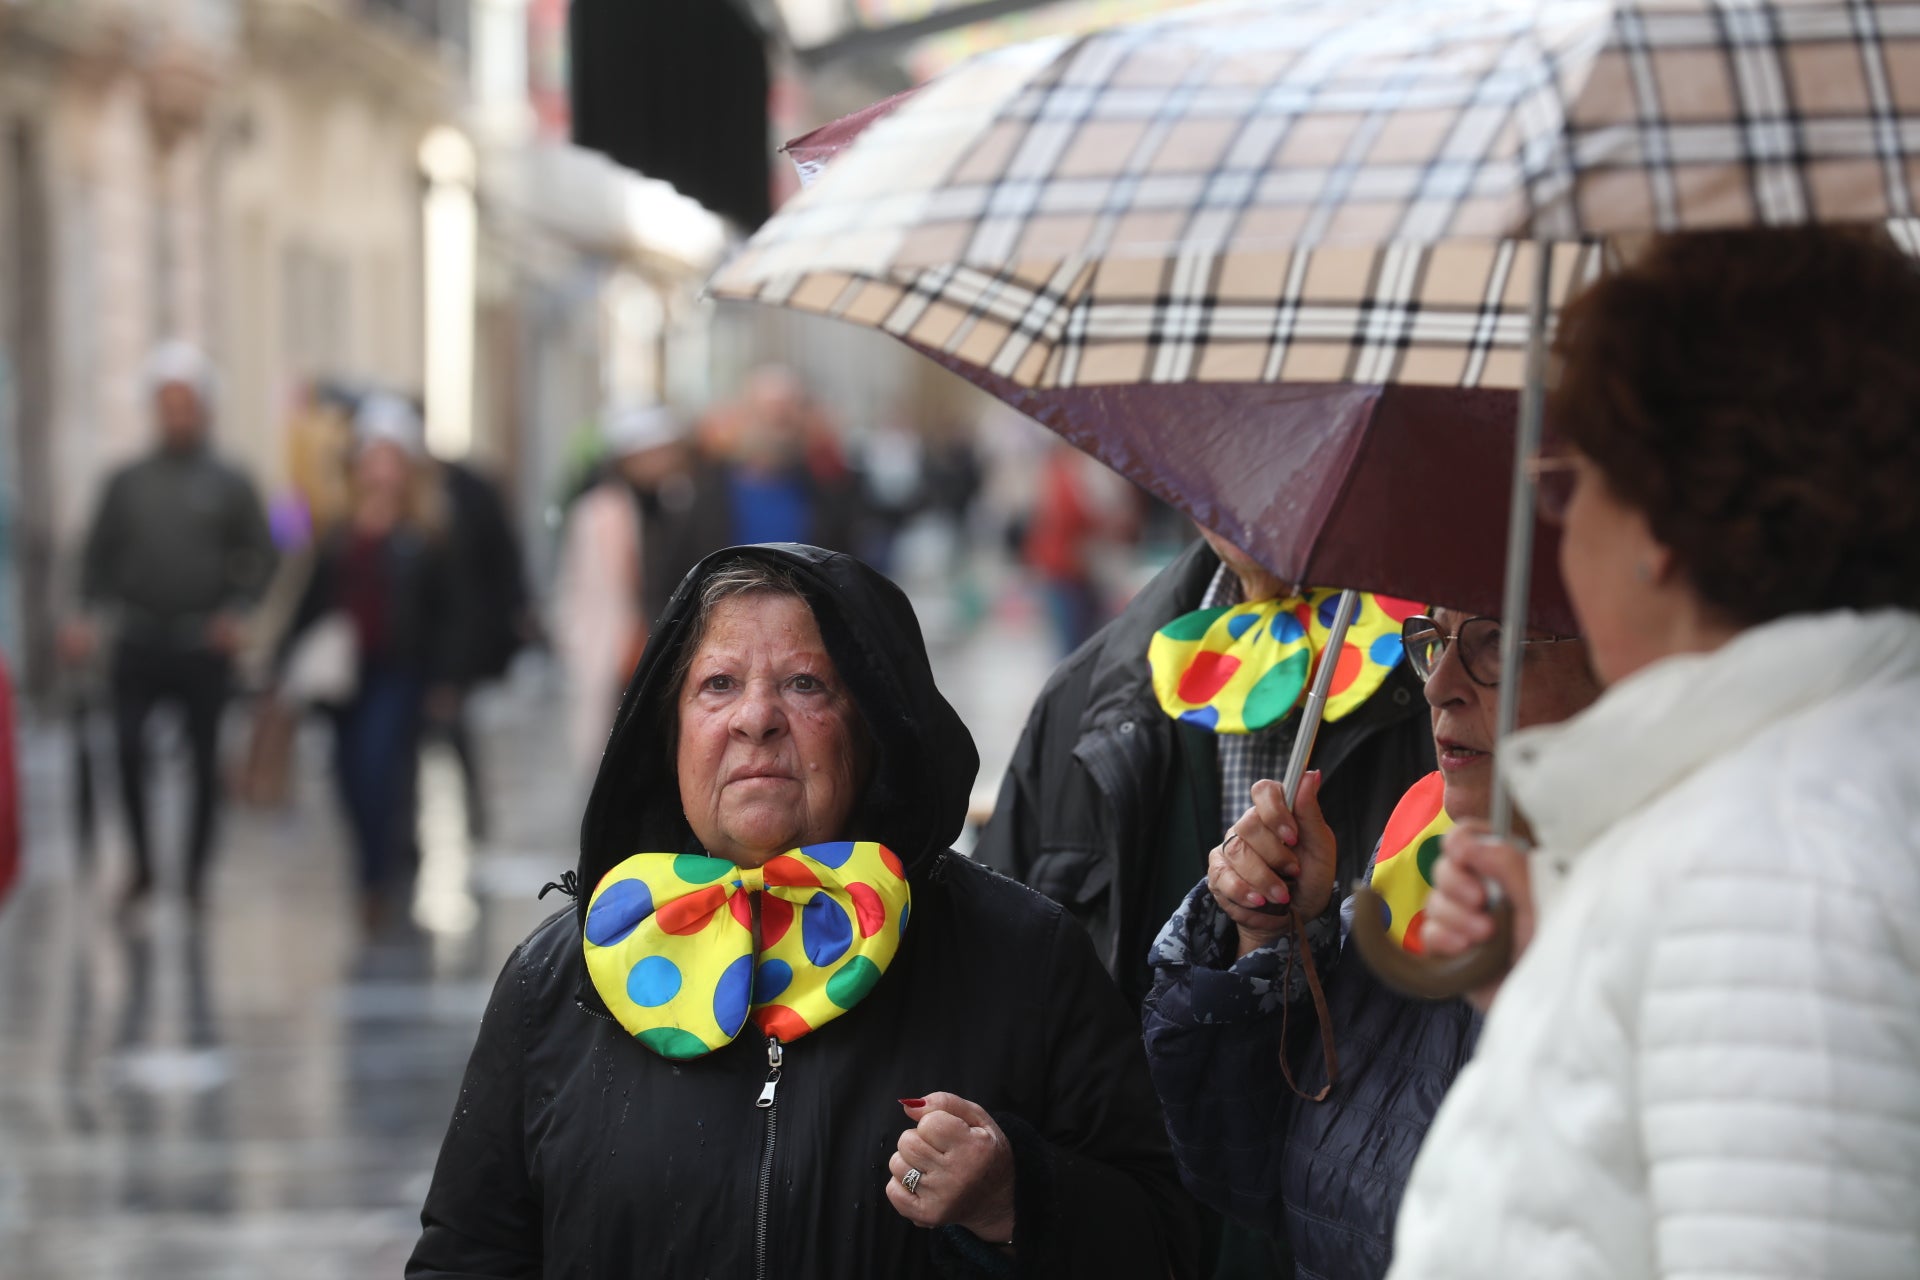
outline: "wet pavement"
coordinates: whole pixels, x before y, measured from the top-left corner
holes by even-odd
[[[112,906],[126,869],[117,812],[103,805],[99,846],[89,863],[73,839],[72,742],[65,725],[25,730],[22,749],[29,859],[26,877],[0,915],[0,1275],[9,1280],[323,1280],[401,1275],[444,1126],[494,974],[514,944],[561,900],[536,901],[539,887],[573,865],[573,839],[586,780],[568,774],[556,677],[538,660],[524,663],[510,684],[475,701],[492,826],[485,841],[468,840],[462,792],[451,756],[433,747],[423,761],[422,866],[413,921],[371,945],[360,938],[345,837],[331,801],[324,726],[302,733],[294,801],[285,814],[229,809],[209,909],[196,919],[170,890],[124,926]],[[990,800],[1027,708],[1052,659],[1030,602],[1004,595],[985,626],[935,650],[938,678],[981,741],[980,797]],[[166,859],[179,819],[181,752],[161,749],[173,771],[156,807],[164,889],[179,881]],[[111,755],[102,724],[97,756],[109,795]],[[229,758],[245,736],[239,717],[228,727]]]

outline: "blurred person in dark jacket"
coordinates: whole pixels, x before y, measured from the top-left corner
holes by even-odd
[[[1371,1280],[1386,1274],[1398,1210],[1416,1154],[1441,1101],[1475,1047],[1482,1019],[1465,1000],[1414,1000],[1388,989],[1344,942],[1351,912],[1337,912],[1336,872],[1349,853],[1328,823],[1310,779],[1289,812],[1278,783],[1262,782],[1224,844],[1209,851],[1207,876],[1193,889],[1152,946],[1154,982],[1145,1010],[1145,1041],[1186,1186],[1202,1201],[1240,1223],[1285,1240],[1300,1280]],[[1421,678],[1439,770],[1417,781],[1395,807],[1365,872],[1391,911],[1390,936],[1419,951],[1423,909],[1442,835],[1456,820],[1485,819],[1489,811],[1501,668],[1499,621],[1437,608],[1405,620],[1406,668]],[[1536,630],[1522,644],[1519,725],[1554,723],[1580,712],[1600,693],[1582,642]],[[1329,1018],[1319,1028],[1302,968],[1288,963],[1293,941],[1278,919],[1256,909],[1271,901],[1290,901],[1303,918],[1323,985]],[[1286,1054],[1298,1092],[1282,1084],[1278,1064]],[[1332,1082],[1325,1067],[1329,1034],[1338,1066]],[[1301,1036],[1287,1033],[1288,1005]]]
[[[135,868],[123,901],[130,906],[145,900],[154,885],[154,862],[148,816],[149,761],[143,738],[155,707],[174,703],[183,714],[193,779],[186,857],[186,893],[196,908],[203,903],[220,799],[219,732],[231,688],[233,659],[243,640],[243,618],[263,595],[277,556],[259,494],[248,476],[215,454],[207,441],[214,375],[206,356],[186,343],[167,343],[151,354],[146,375],[159,435],[155,450],[111,475],[92,520],[83,553],[81,592],[84,614],[63,627],[60,648],[68,663],[83,664],[111,637],[110,675],[122,792]]]
[[[458,707],[458,678],[468,616],[448,547],[445,491],[424,457],[421,421],[409,403],[396,397],[375,393],[356,412],[351,509],[346,519],[319,542],[310,578],[279,647],[277,669],[284,673],[302,641],[322,624],[350,636],[350,691],[334,705],[336,781],[354,842],[364,924],[370,935],[380,932],[405,897],[415,868],[418,754],[427,719],[447,719]]]
[[[503,678],[517,653],[541,634],[531,606],[523,550],[502,492],[494,480],[468,463],[442,460],[437,465],[444,486],[447,520],[446,543],[449,570],[456,580],[467,620],[444,677],[457,696],[442,719],[432,720],[429,728],[455,752],[464,784],[469,833],[476,841],[487,838],[490,814],[479,749],[467,717],[467,697],[478,688]]]

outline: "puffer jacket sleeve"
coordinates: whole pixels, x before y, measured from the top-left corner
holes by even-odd
[[[1043,1127],[1011,1115],[994,1115],[1013,1147],[1016,1167],[1015,1256],[1009,1260],[955,1227],[940,1233],[935,1255],[947,1275],[1056,1277],[1193,1276],[1197,1265],[1197,1217],[1178,1187],[1159,1105],[1156,1101],[1131,1010],[1098,961],[1084,931],[1069,914],[1056,912],[1044,973],[1034,975],[1049,999],[1046,1114]]]
[[[528,1034],[526,943],[512,954],[496,983],[467,1068],[422,1213],[423,1232],[405,1269],[408,1280],[535,1280],[542,1275],[542,1233],[540,1207],[530,1181],[525,1154],[524,1049]]]
[[[1303,1027],[1313,1022],[1303,970],[1296,966],[1288,983],[1286,960],[1292,944],[1288,938],[1235,959],[1237,930],[1214,902],[1204,880],[1192,891],[1156,939],[1149,957],[1155,980],[1144,1009],[1145,1045],[1154,1083],[1162,1101],[1182,1180],[1201,1202],[1256,1230],[1278,1233],[1283,1227],[1282,1160],[1292,1099],[1280,1072],[1284,1008],[1295,1001],[1304,1009]],[[1316,962],[1324,968],[1336,961],[1339,944],[1338,915],[1330,911],[1306,927]]]
[[[1741,851],[1719,850],[1656,910],[1638,1028],[1638,1092],[1660,1277],[1920,1277],[1920,927],[1920,873],[1911,865],[1912,836],[1831,796],[1793,816],[1784,838],[1802,847],[1789,856],[1800,875],[1763,883],[1740,871]]]

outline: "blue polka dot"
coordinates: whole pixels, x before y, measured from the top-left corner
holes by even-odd
[[[849,949],[852,938],[852,923],[845,909],[824,892],[815,894],[803,910],[802,930],[803,948],[809,959],[817,966],[827,967],[839,960]]]
[[[1282,644],[1290,644],[1298,642],[1304,634],[1304,628],[1293,612],[1285,611],[1275,615],[1270,624],[1270,633],[1273,639]]]
[[[1184,722],[1195,724],[1211,730],[1217,726],[1219,719],[1219,711],[1210,705],[1182,713],[1179,719]]]
[[[1374,641],[1370,649],[1370,656],[1373,662],[1380,666],[1390,668],[1397,664],[1404,656],[1405,649],[1402,637],[1396,633],[1381,636]]]
[[[1318,606],[1318,619],[1322,628],[1331,629],[1334,624],[1338,609],[1340,594],[1336,592],[1326,597]]]
[[[597,946],[612,946],[623,940],[654,910],[649,889],[641,880],[628,878],[615,883],[602,892],[591,908],[585,927],[586,940]]]
[[[752,958],[743,954],[730,964],[719,979],[713,997],[713,1011],[715,1019],[723,1033],[729,1037],[736,1036],[744,1023],[748,1012],[750,989],[753,985]]]
[[[627,992],[630,999],[639,1006],[653,1008],[666,1004],[678,994],[682,985],[682,976],[677,966],[665,957],[650,956],[642,959],[630,971],[627,981]]]
[[[1233,616],[1228,623],[1228,631],[1231,637],[1236,641],[1242,638],[1244,634],[1258,624],[1259,618],[1256,613],[1244,613]]]
[[[1382,928],[1390,928],[1393,920],[1393,913],[1391,908],[1384,897],[1379,898],[1380,906]]]
[[[831,868],[839,869],[851,857],[855,846],[851,841],[824,843],[805,847],[800,851],[809,857]]]
[[[793,979],[793,972],[790,965],[780,959],[768,959],[761,963],[755,975],[752,993],[752,999],[754,1004],[766,1004],[772,1002],[787,990]]]
[[[899,932],[903,937],[906,930],[910,911],[910,903],[902,905],[899,917]]]

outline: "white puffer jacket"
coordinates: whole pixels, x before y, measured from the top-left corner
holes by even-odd
[[[1920,1277],[1920,616],[1894,612],[1800,616],[1749,630],[1713,654],[1666,659],[1621,682],[1575,720],[1517,735],[1503,759],[1541,844],[1532,866],[1540,929],[1496,1000],[1473,1061],[1448,1094],[1415,1165],[1396,1233],[1395,1280],[1606,1277]]]

